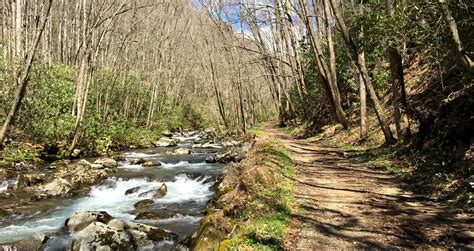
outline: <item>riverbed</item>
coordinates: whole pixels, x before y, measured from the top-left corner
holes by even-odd
[[[111,174],[99,184],[92,187],[87,195],[74,198],[49,200],[43,203],[39,202],[32,204],[38,211],[33,216],[10,218],[0,222],[0,243],[9,243],[25,239],[38,232],[46,232],[53,233],[48,245],[55,249],[68,247],[71,242],[70,236],[63,230],[65,220],[74,213],[80,211],[105,211],[113,217],[126,220],[135,220],[136,216],[130,213],[134,208],[135,203],[145,199],[154,199],[154,207],[160,214],[160,219],[146,220],[138,220],[138,222],[156,226],[173,232],[179,235],[178,240],[182,240],[193,234],[196,229],[203,214],[203,210],[208,202],[214,195],[214,187],[218,175],[222,172],[224,165],[216,163],[206,163],[206,159],[218,150],[204,149],[193,149],[189,143],[182,143],[175,147],[162,147],[140,150],[133,150],[122,152],[126,160],[118,162],[118,171]],[[144,192],[159,188],[164,182],[168,189],[167,195],[159,199],[152,198],[152,194],[138,196]],[[132,165],[131,160],[141,158],[147,161],[156,159],[161,165],[157,167],[144,167],[140,165]],[[188,148],[193,150],[191,154],[173,155],[168,153],[177,148]],[[138,191],[131,194],[125,195],[126,190],[139,187]],[[191,139],[183,139],[184,142]]]

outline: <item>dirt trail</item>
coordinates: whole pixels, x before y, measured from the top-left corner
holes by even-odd
[[[268,125],[264,129],[267,136],[280,139],[286,144],[294,160],[297,172],[297,178],[295,182],[295,193],[301,209],[293,215],[296,222],[293,230],[298,238],[289,238],[288,249],[307,250],[328,247],[339,249],[366,248],[431,248],[456,247],[473,248],[453,240],[457,233],[469,227],[470,220],[468,216],[450,214],[448,208],[425,197],[415,195],[400,188],[394,176],[390,175],[386,171],[374,170],[367,165],[353,158],[346,158],[337,149],[323,146],[308,140],[296,140]]]

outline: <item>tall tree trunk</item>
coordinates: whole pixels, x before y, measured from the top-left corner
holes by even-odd
[[[368,134],[367,115],[367,108],[366,97],[367,95],[365,86],[363,78],[361,74],[359,72],[359,84],[360,104],[360,139],[364,139],[366,138]]]
[[[8,130],[20,107],[23,98],[26,92],[28,81],[29,74],[33,63],[34,58],[46,24],[50,15],[51,8],[53,0],[49,0],[46,12],[42,18],[42,22],[33,42],[27,53],[27,57],[25,59],[21,72],[16,76],[20,76],[15,80],[16,84],[16,88],[15,97],[11,108],[8,114],[0,132],[0,146],[3,147],[3,142],[6,136]]]
[[[371,82],[371,80],[367,70],[364,57],[362,55],[362,51],[359,51],[353,40],[345,23],[342,17],[338,4],[335,0],[330,0],[331,5],[333,10],[335,19],[341,31],[344,40],[351,54],[351,56],[357,67],[362,77],[370,98],[374,106],[374,109],[381,128],[382,130],[387,144],[392,144],[396,141],[388,124],[384,116],[384,112],[381,106],[375,91]]]
[[[457,53],[459,58],[459,64],[467,69],[469,69],[473,70],[474,68],[474,64],[467,53],[464,49],[463,45],[460,39],[459,32],[457,26],[457,24],[451,13],[449,9],[448,0],[439,0],[439,2],[441,6],[442,11],[451,31],[451,35],[454,42],[456,46]]]
[[[285,15],[289,25],[288,26],[288,31],[292,48],[294,52],[294,54],[298,76],[298,81],[302,94],[302,99],[304,99],[307,94],[307,90],[306,90],[304,73],[303,68],[301,61],[301,56],[299,51],[297,42],[296,37],[293,30],[294,25],[290,10],[291,6],[290,0],[285,0],[284,7]]]
[[[331,15],[330,6],[328,0],[323,0],[324,9],[325,17],[326,34],[329,52],[329,74],[328,78],[330,79],[329,83],[331,86],[331,90],[335,105],[335,109],[337,117],[340,123],[347,129],[350,123],[347,118],[346,114],[342,108],[339,87],[337,81],[336,62],[336,58],[333,39],[332,35],[331,20],[333,19]]]
[[[324,85],[329,101],[331,107],[337,121],[342,124],[345,129],[349,128],[349,121],[342,107],[340,100],[340,95],[338,99],[336,93],[336,89],[338,94],[337,83],[332,81],[331,73],[322,49],[321,44],[320,38],[316,34],[312,23],[310,19],[310,10],[308,4],[308,0],[299,0],[300,4],[303,14],[304,21],[309,34],[310,39],[313,50]],[[334,77],[335,75],[335,68],[334,70]]]
[[[397,133],[397,137],[400,139],[405,133],[403,132],[402,119],[404,116],[406,121],[409,121],[406,113],[407,109],[406,96],[405,83],[404,78],[402,58],[400,52],[399,45],[395,45],[388,48],[388,55],[391,72],[392,88],[392,95],[393,115]],[[394,17],[394,12],[395,0],[386,0],[386,14],[390,17]],[[410,131],[409,124],[406,125],[406,135],[410,135]]]

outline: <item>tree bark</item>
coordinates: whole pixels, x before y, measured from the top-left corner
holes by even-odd
[[[391,72],[392,90],[392,100],[394,121],[396,128],[397,136],[400,140],[404,134],[409,135],[410,131],[409,124],[406,125],[406,132],[403,132],[402,118],[407,116],[406,113],[407,109],[406,94],[404,76],[402,59],[399,47],[399,45],[395,45],[393,46],[389,46],[388,51],[388,55]],[[395,0],[386,0],[386,14],[390,17],[394,17],[394,12]],[[408,121],[408,117],[406,120]]]
[[[362,51],[359,51],[353,40],[345,23],[342,17],[338,4],[335,0],[330,0],[334,15],[336,21],[341,31],[344,40],[351,54],[352,59],[355,63],[361,75],[370,98],[374,106],[374,109],[381,128],[382,130],[387,144],[392,144],[396,142],[391,130],[384,116],[384,113],[372,84],[365,64],[365,60],[363,56]]]
[[[464,49],[463,45],[460,38],[459,33],[457,26],[457,24],[450,11],[449,8],[447,0],[439,0],[440,5],[445,18],[448,23],[451,33],[452,38],[456,46],[457,53],[459,58],[459,64],[465,68],[469,70],[474,70],[474,64],[467,53]]]
[[[325,57],[322,51],[320,37],[318,37],[314,31],[314,28],[310,19],[310,10],[308,6],[307,0],[299,0],[305,24],[308,31],[315,58],[317,62],[319,71],[321,75],[329,101],[331,107],[334,115],[337,121],[342,124],[345,129],[349,128],[349,121],[342,107],[340,100],[340,95],[336,95],[336,92],[339,93],[337,86],[337,83],[333,82],[333,78]],[[335,75],[335,68],[334,70],[334,77]]]
[[[367,115],[367,108],[366,97],[367,95],[365,86],[363,78],[361,74],[359,72],[359,84],[360,104],[360,139],[364,139],[366,138],[368,134]]]

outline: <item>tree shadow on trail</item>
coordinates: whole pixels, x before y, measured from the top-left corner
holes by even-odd
[[[319,149],[312,144],[304,145],[299,142],[290,144],[294,153],[299,154],[312,154],[313,158],[309,162],[301,161],[296,162],[299,179],[295,180],[307,193],[296,193],[295,197],[300,201],[301,212],[296,213],[294,217],[315,231],[331,239],[318,238],[318,245],[327,245],[331,246],[330,239],[339,240],[343,240],[347,243],[353,243],[355,248],[373,248],[380,249],[413,248],[456,247],[457,245],[453,240],[453,222],[461,224],[469,224],[468,220],[460,221],[448,206],[437,203],[426,196],[409,193],[398,185],[396,177],[383,170],[370,170],[365,163],[346,158],[328,148]],[[343,196],[364,198],[360,201],[351,201]],[[383,187],[393,188],[392,192],[383,192]]]

